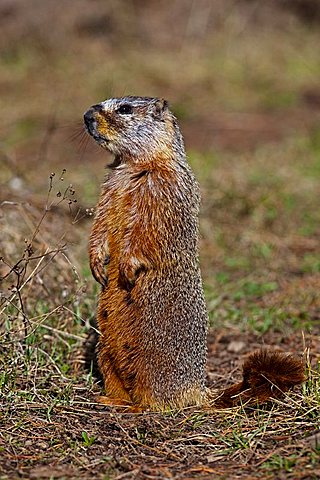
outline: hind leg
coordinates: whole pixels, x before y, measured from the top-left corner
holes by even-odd
[[[101,404],[112,407],[116,409],[116,411],[128,413],[140,413],[145,411],[146,410],[143,406],[135,405],[132,404],[121,399],[116,398],[112,398],[108,396],[97,396],[96,398],[95,396],[95,401]]]
[[[132,400],[129,393],[125,388],[122,381],[117,372],[113,364],[107,351],[101,349],[98,353],[98,361],[100,369],[103,379],[106,396],[101,396],[99,402],[107,404],[111,404],[113,403],[119,405],[123,404],[128,405],[132,404]]]

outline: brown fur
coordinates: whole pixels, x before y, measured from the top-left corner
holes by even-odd
[[[293,355],[269,350],[260,350],[251,354],[244,363],[242,369],[243,378],[241,382],[223,390],[213,404],[219,408],[230,407],[244,403],[263,403],[272,398],[279,398],[283,397],[285,392],[297,385],[299,385],[306,380],[304,363]]]

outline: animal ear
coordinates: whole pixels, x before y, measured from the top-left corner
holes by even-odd
[[[165,99],[161,98],[163,99],[157,99],[154,105],[154,117],[162,120],[164,112],[168,110],[168,103]]]

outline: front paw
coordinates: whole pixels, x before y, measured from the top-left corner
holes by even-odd
[[[147,270],[146,266],[140,262],[135,257],[131,257],[130,259],[125,262],[121,262],[119,266],[119,279],[118,281],[120,288],[130,291],[133,289],[140,274]]]
[[[102,285],[105,288],[108,284],[108,278],[106,270],[106,266],[107,266],[110,260],[109,254],[101,258],[98,256],[91,259],[90,266],[92,274],[96,281]]]

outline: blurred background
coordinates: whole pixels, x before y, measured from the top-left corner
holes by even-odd
[[[109,97],[130,94],[167,97],[180,120],[188,149],[204,152],[251,152],[263,145],[274,144],[298,135],[302,136],[317,128],[320,105],[319,66],[320,60],[317,50],[319,44],[320,6],[318,0],[271,0],[267,2],[256,0],[175,0],[171,1],[115,0],[0,0],[1,108],[4,116],[1,126],[2,147],[16,163],[17,170],[34,166],[47,173],[53,163],[70,164],[76,161],[79,168],[88,172],[104,154],[92,144],[88,144],[85,158],[80,158],[77,142],[70,139],[77,125],[82,122],[82,112],[91,104]]]
[[[88,213],[95,206],[108,155],[90,139],[81,135],[83,112],[91,105],[112,96],[134,95],[167,97],[180,122],[189,158],[201,185],[203,200],[201,219],[201,260],[209,307],[213,321],[245,318],[245,328],[251,321],[256,329],[267,330],[278,315],[265,313],[265,304],[256,314],[256,321],[250,309],[248,317],[240,304],[251,300],[256,306],[261,297],[278,309],[281,321],[292,314],[309,322],[312,315],[319,317],[318,295],[320,264],[319,249],[320,227],[319,193],[320,159],[320,3],[316,0],[174,0],[170,2],[158,0],[0,0],[1,101],[0,152],[3,249],[10,265],[19,257],[18,240],[28,237],[36,220],[30,223],[10,202],[33,206],[35,217],[46,205],[50,173],[56,173],[49,195],[61,196],[59,174],[65,168],[64,185],[72,184],[81,213],[65,235],[70,254],[82,275],[92,282],[87,263],[86,245],[92,219]],[[43,245],[50,243],[66,229],[71,200],[48,212],[48,223],[41,233]],[[282,305],[290,290],[292,294],[284,312]]]
[[[141,461],[152,467],[147,478],[200,477],[200,471],[216,475],[221,464],[223,478],[243,478],[305,478],[309,471],[316,476],[317,452],[303,449],[302,439],[319,425],[319,375],[320,325],[320,0],[0,0],[0,345],[0,392],[5,400],[2,417],[0,473],[27,478],[60,478],[63,474],[75,478],[122,478],[132,466],[132,478],[138,478]],[[244,414],[196,415],[192,421],[169,414],[166,428],[155,416],[137,416],[117,418],[99,410],[93,417],[92,394],[101,391],[84,365],[84,347],[95,311],[99,289],[88,267],[87,242],[108,154],[83,132],[82,115],[88,107],[109,97],[127,95],[166,97],[180,122],[190,162],[202,189],[200,259],[210,322],[207,371],[209,384],[219,388],[235,381],[244,356],[261,345],[305,355],[315,368],[305,388],[290,401],[284,417],[284,402],[269,409]],[[167,457],[165,446],[170,435],[173,439]],[[216,455],[208,468],[208,451]],[[161,468],[168,464],[173,474]]]

